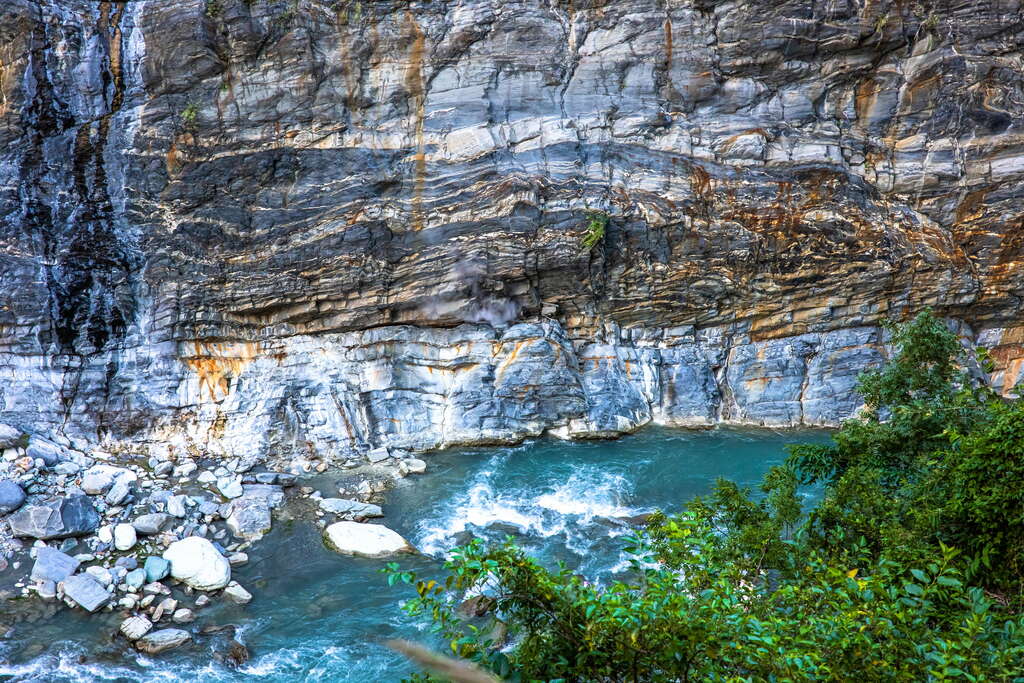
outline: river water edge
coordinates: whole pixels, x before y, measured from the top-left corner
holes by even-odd
[[[390,637],[427,638],[422,628],[400,610],[401,601],[411,596],[408,586],[389,587],[380,571],[387,561],[340,556],[325,547],[316,521],[299,504],[290,503],[277,513],[272,531],[249,549],[250,561],[232,574],[255,595],[252,603],[242,606],[219,601],[197,614],[195,644],[154,658],[139,654],[115,634],[122,617],[117,613],[91,615],[61,607],[17,623],[0,641],[0,681],[394,681],[411,672],[408,664],[381,644]],[[768,467],[783,462],[786,443],[826,440],[829,433],[818,430],[717,429],[698,431],[652,427],[615,441],[564,441],[542,438],[513,447],[452,449],[427,455],[427,474],[402,480],[384,498],[384,524],[406,537],[422,554],[398,557],[403,566],[424,574],[437,573],[447,551],[475,536],[497,541],[511,534],[537,559],[552,566],[560,560],[592,579],[610,576],[624,567],[620,537],[630,529],[616,521],[658,509],[675,512],[694,496],[707,493],[720,476],[754,488]],[[237,669],[220,662],[225,632],[202,633],[229,624],[252,657]],[[342,474],[330,471],[302,482],[330,496]]]

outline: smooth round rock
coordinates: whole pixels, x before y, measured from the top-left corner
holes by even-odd
[[[329,525],[324,531],[324,539],[327,547],[341,554],[372,558],[385,557],[399,553],[416,552],[409,542],[396,532],[382,525],[343,521]]]
[[[163,554],[163,558],[170,563],[170,575],[197,590],[209,591],[223,588],[231,581],[231,572],[229,560],[219,552],[210,541],[200,537],[193,536],[172,543]]]

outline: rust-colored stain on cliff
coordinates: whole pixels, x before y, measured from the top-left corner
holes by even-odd
[[[198,375],[200,398],[205,394],[209,399],[219,402],[229,394],[231,379],[239,377],[243,371],[259,354],[258,344],[254,342],[228,343],[207,343],[193,342],[192,354],[181,358],[183,362]]]
[[[419,26],[410,9],[407,13],[407,18],[411,40],[408,66],[405,73],[405,86],[410,95],[415,113],[415,137],[416,151],[414,155],[414,181],[412,201],[412,229],[418,231],[424,227],[423,206],[423,195],[425,182],[426,168],[424,133],[425,105],[425,85],[423,73],[425,34]]]

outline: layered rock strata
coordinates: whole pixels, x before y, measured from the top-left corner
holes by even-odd
[[[992,346],[998,386],[1011,392],[1024,360],[1024,325],[1020,313],[1024,177],[1024,21],[1019,0],[863,1],[454,0],[439,2],[343,0],[10,0],[0,11],[0,421],[69,443],[161,443],[253,458],[298,450],[326,457],[370,450],[510,441],[547,430],[565,436],[611,436],[647,423],[832,424],[855,409],[851,378],[882,355],[877,323],[930,306],[959,323],[968,343]],[[606,229],[592,250],[582,247],[594,215]]]

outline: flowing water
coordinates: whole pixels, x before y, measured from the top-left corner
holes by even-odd
[[[545,564],[562,560],[591,578],[607,576],[622,565],[621,535],[629,529],[615,520],[658,509],[674,511],[694,496],[707,492],[720,476],[754,488],[767,468],[785,458],[784,443],[826,439],[822,432],[782,432],[721,429],[700,432],[652,428],[618,441],[566,442],[544,439],[509,448],[453,450],[428,456],[428,474],[404,480],[386,496],[383,523],[401,533],[425,554],[400,558],[403,565],[422,573],[436,572],[446,550],[475,535],[498,540],[510,534]],[[0,644],[0,681],[394,681],[409,673],[410,666],[380,644],[389,637],[427,637],[398,607],[411,589],[401,586],[389,588],[379,571],[384,561],[342,557],[327,550],[313,521],[276,521],[272,532],[249,551],[251,563],[233,570],[234,577],[256,596],[245,608],[219,603],[201,610],[195,626],[230,623],[238,626],[238,638],[250,648],[252,659],[236,671],[226,668],[213,657],[213,637],[199,638],[192,648],[149,659],[126,649],[122,641],[111,637],[121,618],[116,614],[89,616],[66,608],[53,617],[18,625]],[[315,482],[326,497],[334,494],[327,476]]]

